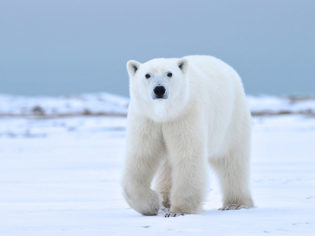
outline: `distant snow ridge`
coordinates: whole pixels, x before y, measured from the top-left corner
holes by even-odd
[[[253,116],[264,116],[281,115],[298,114],[302,115],[315,117],[315,97],[290,96],[286,97],[280,97],[263,95],[261,96],[247,96],[248,103]]]
[[[129,100],[130,99],[123,97],[106,93],[95,93],[93,94],[85,94],[74,96],[46,97],[29,97],[0,94],[0,117],[29,117],[50,118],[76,116],[126,116]],[[247,96],[248,103],[251,111],[254,116],[270,116],[277,115],[298,114],[315,117],[315,97],[296,97],[292,96],[288,97],[281,97],[262,95],[264,96]]]
[[[36,117],[51,118],[56,117],[79,116],[122,116],[126,115],[129,100],[126,98],[106,93],[97,93],[93,94],[85,94],[74,96],[46,97],[30,97],[7,95],[0,95],[0,116],[30,117]]]

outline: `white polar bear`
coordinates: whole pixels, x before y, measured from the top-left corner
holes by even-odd
[[[126,200],[132,208],[144,215],[156,215],[160,207],[170,208],[168,215],[199,213],[202,209],[202,204],[206,193],[208,162],[212,166],[218,176],[223,194],[223,205],[222,210],[237,209],[254,207],[249,188],[249,158],[250,136],[250,114],[246,103],[244,91],[240,77],[231,67],[215,57],[205,56],[188,56],[183,58],[154,59],[142,64],[136,61],[128,61],[127,68],[130,79],[130,102],[128,114],[127,137],[127,155],[123,183],[124,195]],[[156,174],[155,191],[151,189],[151,183]]]

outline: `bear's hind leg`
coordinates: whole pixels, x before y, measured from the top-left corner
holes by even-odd
[[[249,188],[249,156],[248,152],[237,151],[231,151],[228,155],[223,157],[215,159],[210,159],[210,163],[213,168],[218,176],[222,191],[223,195],[223,207],[219,210],[234,210],[244,208],[250,208],[254,206],[253,202]]]
[[[159,168],[157,176],[155,181],[155,185],[154,189],[162,195],[162,205],[167,208],[170,208],[170,201],[171,181],[171,168],[169,164],[167,159],[166,159],[164,160],[163,160],[160,167]]]

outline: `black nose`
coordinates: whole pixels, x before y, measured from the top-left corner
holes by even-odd
[[[158,98],[162,98],[165,93],[165,91],[166,91],[164,86],[156,86],[153,91],[154,91],[154,92]]]

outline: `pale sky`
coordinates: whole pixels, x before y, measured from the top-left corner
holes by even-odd
[[[159,0],[153,1],[141,0],[129,1],[117,0],[113,1],[95,0],[50,0],[44,1],[36,0],[0,0],[0,93],[31,95],[63,95],[104,91],[128,96],[128,79],[125,65],[127,60],[132,59],[143,61],[157,57],[179,57],[192,54],[207,54],[217,56],[232,65],[239,73],[243,79],[246,91],[250,94],[274,94],[278,95],[297,94],[315,94],[315,1],[263,0],[258,1],[246,0],[226,0],[218,1]]]

